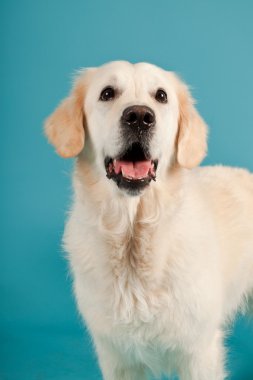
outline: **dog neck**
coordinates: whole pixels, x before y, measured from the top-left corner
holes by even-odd
[[[75,197],[77,201],[78,207],[82,207],[86,222],[98,230],[99,235],[104,237],[104,240],[113,247],[118,246],[120,252],[120,247],[134,246],[137,240],[141,240],[142,229],[151,239],[152,233],[156,230],[158,223],[161,223],[163,218],[172,216],[175,209],[180,205],[183,189],[181,171],[174,168],[169,171],[166,179],[161,179],[156,183],[150,185],[141,195],[132,197],[119,190],[113,183],[100,173],[97,170],[91,163],[83,158],[79,158],[76,163],[74,174],[75,190]],[[116,257],[120,257],[119,251]]]

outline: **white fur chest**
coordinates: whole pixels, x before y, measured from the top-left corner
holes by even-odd
[[[162,293],[160,289],[160,296],[156,294],[158,281],[160,285],[162,274],[161,270],[162,256],[157,260],[154,253],[154,232],[156,225],[150,229],[150,223],[141,219],[138,224],[134,224],[134,216],[136,212],[136,202],[132,203],[127,209],[116,203],[111,202],[110,206],[102,211],[100,219],[89,217],[84,219],[83,215],[88,215],[87,211],[79,207],[74,209],[65,230],[64,241],[66,249],[70,254],[70,262],[74,273],[75,285],[83,288],[80,292],[85,303],[91,298],[101,308],[100,313],[114,322],[123,322],[128,323],[133,320],[150,321],[155,314],[158,306],[162,301]],[[86,297],[83,295],[87,292]]]
[[[97,219],[81,207],[74,208],[66,228],[64,241],[67,250],[70,254],[70,261],[74,276],[74,287],[79,308],[93,336],[109,337],[114,345],[125,352],[134,351],[134,357],[144,355],[147,359],[154,352],[169,352],[174,351],[183,344],[187,346],[192,345],[199,335],[199,325],[205,326],[205,321],[210,318],[210,310],[200,305],[206,301],[208,294],[202,284],[202,278],[198,274],[198,267],[194,265],[191,256],[187,260],[188,252],[184,252],[184,248],[177,240],[177,235],[171,222],[170,230],[166,230],[166,223],[159,209],[149,210],[142,209],[137,218],[138,224],[131,223],[130,215],[117,204],[111,203],[101,214],[101,220]],[[213,298],[209,303],[211,310]],[[110,209],[110,218],[107,217]],[[206,277],[206,272],[201,275]]]

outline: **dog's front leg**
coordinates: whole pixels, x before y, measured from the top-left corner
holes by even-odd
[[[180,375],[180,380],[225,380],[226,376],[224,368],[224,348],[222,342],[221,333],[217,332],[209,345],[199,347],[193,350],[188,354],[183,356],[180,365],[179,373]]]
[[[96,349],[99,361],[100,367],[104,380],[147,380],[145,368],[140,364],[135,364],[131,365],[125,361],[122,355],[109,345],[104,343],[96,342]]]

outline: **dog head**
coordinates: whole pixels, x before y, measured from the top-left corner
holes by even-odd
[[[85,155],[86,145],[90,146],[92,154],[92,163],[99,173],[128,194],[137,195],[154,181],[161,179],[172,165],[176,165],[189,169],[198,165],[205,156],[207,146],[206,141],[207,127],[194,106],[194,102],[186,86],[174,73],[165,71],[153,65],[145,63],[131,64],[127,62],[112,62],[101,67],[84,70],[78,77],[68,98],[64,100],[46,122],[45,129],[47,137],[62,157],[71,157]]]

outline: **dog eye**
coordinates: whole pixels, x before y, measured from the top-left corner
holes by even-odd
[[[167,95],[165,91],[161,89],[158,89],[156,93],[155,98],[158,102],[163,103],[167,103]]]
[[[99,100],[104,101],[108,101],[112,100],[115,96],[115,90],[111,87],[107,87],[101,92]]]

